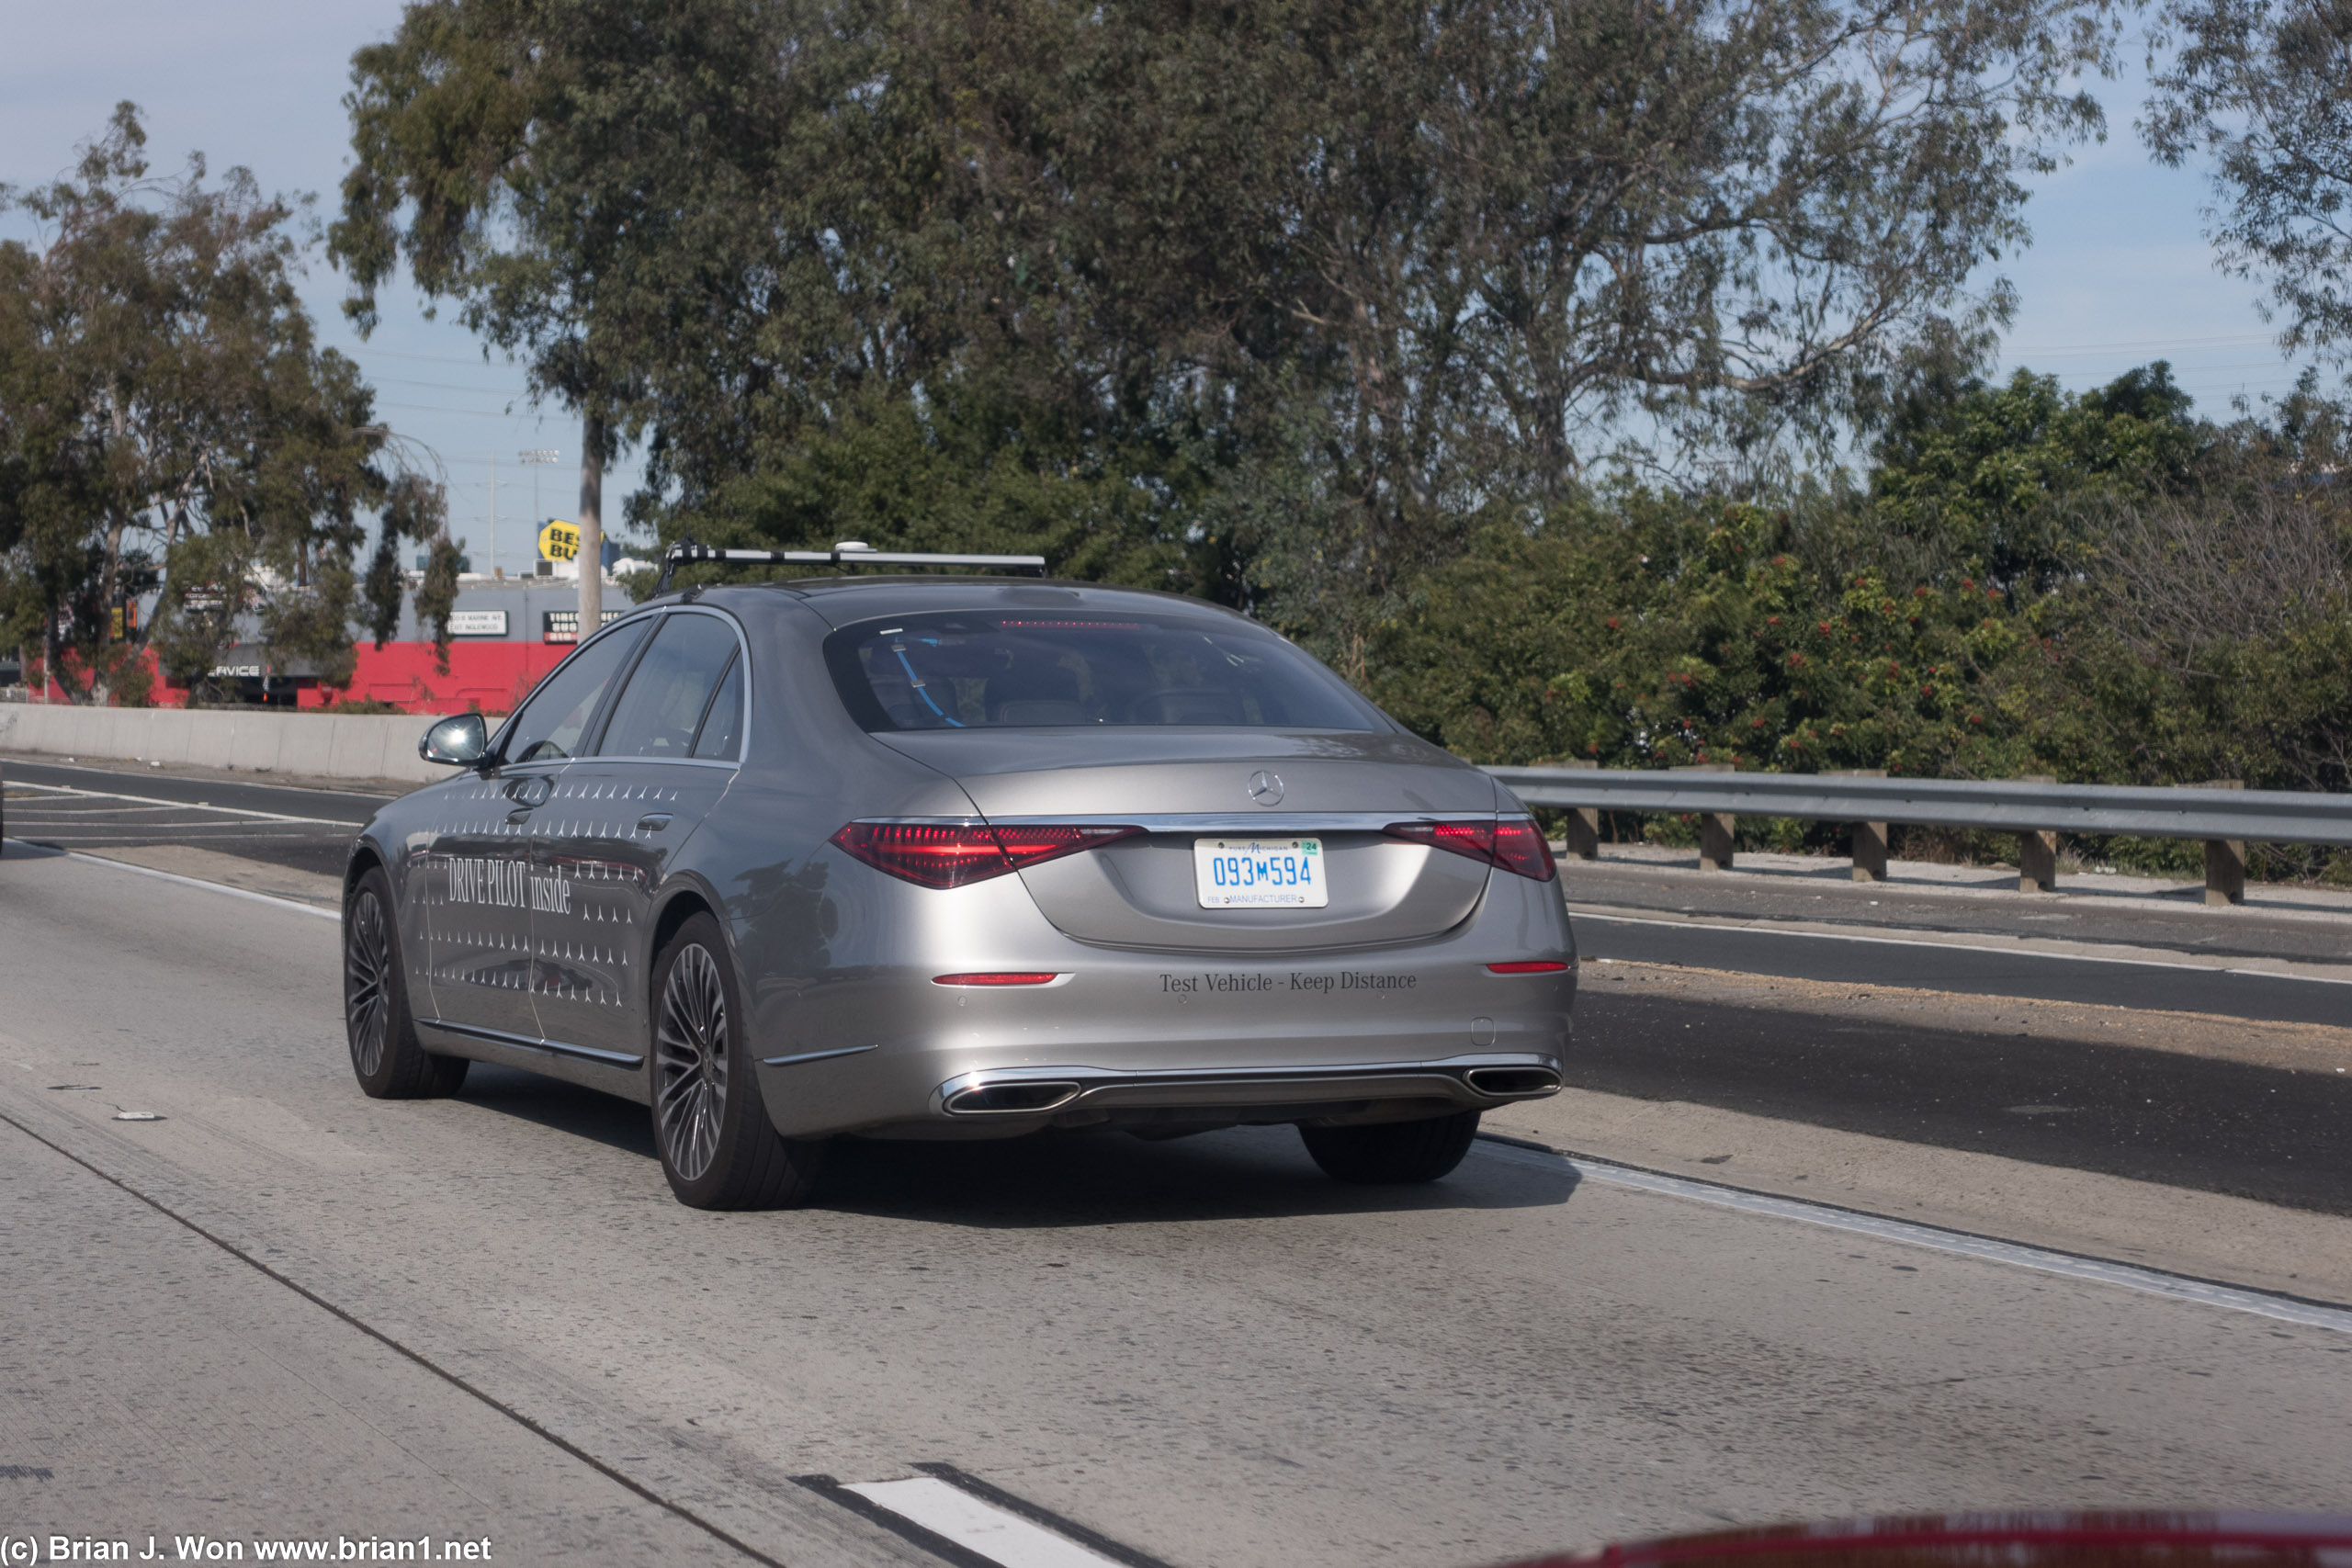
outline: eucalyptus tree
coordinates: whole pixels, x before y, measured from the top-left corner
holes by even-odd
[[[877,166],[927,176],[910,210],[956,236],[955,255],[933,245],[912,305],[1004,386],[1062,399],[1076,420],[1203,430],[1232,479],[1200,499],[1196,520],[1247,537],[1245,568],[1350,661],[1364,619],[1460,549],[1479,515],[1536,516],[1570,497],[1611,453],[1666,462],[1686,446],[1833,434],[1877,412],[1889,370],[1924,336],[1978,341],[2010,308],[2006,284],[1971,278],[2027,239],[2024,179],[2103,125],[2081,79],[2111,61],[2116,20],[2102,0],[1279,0],[1205,9],[1148,4],[914,0],[880,25],[891,40],[873,90],[920,106],[866,118],[914,144]]]
[[[1922,338],[1980,344],[2010,299],[1978,270],[2026,241],[2023,179],[2102,125],[2080,78],[2109,62],[2115,25],[2106,0],[1262,0],[1205,8],[1128,0],[426,0],[355,65],[355,167],[334,237],[363,320],[399,261],[496,343],[531,355],[537,386],[646,443],[663,525],[808,541],[850,520],[901,541],[1033,543],[1065,570],[1151,581],[1261,604],[1353,665],[1366,631],[1487,518],[1532,525],[1613,457],[1672,463],[1696,446],[1826,436],[1881,409],[1889,371]]]
[[[112,634],[112,610],[141,577],[164,570],[164,609],[151,637],[170,674],[201,679],[243,615],[255,615],[277,656],[310,660],[328,677],[349,668],[354,553],[365,533],[358,513],[382,493],[371,393],[347,357],[319,347],[293,285],[301,243],[295,207],[265,196],[243,168],[208,186],[200,156],[176,177],[151,177],[137,108],[123,103],[67,177],[6,198],[36,220],[38,239],[0,244],[0,527],[13,538],[8,582],[17,627],[38,632],[45,666],[75,700],[143,699],[143,667]]]
[[[346,310],[365,331],[377,322],[378,290],[403,266],[427,297],[456,300],[461,320],[495,346],[523,357],[533,395],[558,400],[580,417],[582,628],[596,625],[603,522],[602,475],[621,439],[643,430],[649,384],[699,355],[701,322],[732,305],[741,278],[741,233],[764,225],[756,191],[729,172],[765,154],[760,118],[781,62],[763,51],[762,7],[730,0],[423,0],[407,7],[393,38],[355,54],[348,107],[355,155],[329,251],[351,280]]]
[[[2177,51],[2158,75],[2142,130],[2158,158],[2175,166],[2207,158],[2216,202],[2207,212],[2222,265],[2233,273],[2267,280],[2274,308],[2284,315],[2283,346],[2321,349],[2338,360],[2352,355],[2352,10],[2328,0],[2178,0],[2162,13]]]

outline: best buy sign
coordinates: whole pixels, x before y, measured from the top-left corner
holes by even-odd
[[[581,543],[581,531],[574,524],[560,520],[549,520],[537,536],[540,558],[553,561],[573,560],[578,558]]]

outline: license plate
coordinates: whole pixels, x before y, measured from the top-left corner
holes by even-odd
[[[1329,894],[1321,840],[1314,838],[1287,839],[1197,839],[1194,847],[1197,899],[1201,908],[1327,908]]]

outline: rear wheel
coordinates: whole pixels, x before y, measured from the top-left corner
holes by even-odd
[[[1299,1131],[1308,1154],[1326,1174],[1340,1181],[1362,1184],[1403,1184],[1433,1181],[1452,1172],[1465,1156],[1477,1129],[1481,1112],[1470,1111],[1433,1119],[1335,1127],[1300,1126]]]
[[[653,976],[653,1123],[664,1171],[678,1200],[696,1208],[731,1210],[790,1206],[805,1201],[822,1161],[822,1142],[780,1138],[767,1117],[743,1025],[741,995],[715,919],[698,913],[686,920],[657,956]]]
[[[427,1053],[420,1043],[409,1006],[389,882],[381,868],[370,868],[353,887],[345,905],[344,928],[346,1037],[356,1078],[368,1096],[382,1099],[440,1097],[453,1093],[462,1085],[469,1066],[468,1059]]]

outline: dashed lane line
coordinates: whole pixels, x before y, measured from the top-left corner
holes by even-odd
[[[1026,1519],[982,1501],[935,1477],[851,1484],[844,1488],[1004,1568],[1112,1568],[1112,1561]]]
[[[1582,1179],[1870,1236],[1878,1239],[2303,1325],[2352,1334],[2352,1308],[2277,1294],[1849,1210],[1619,1165],[1498,1134],[1479,1134],[1479,1148],[1502,1162],[1556,1172],[1565,1165]]]
[[[1170,1568],[1165,1562],[945,1463],[922,1463],[910,1467],[922,1473],[910,1478],[845,1483],[822,1474],[796,1477],[797,1482],[958,1568]]]

